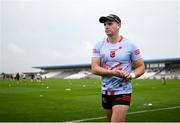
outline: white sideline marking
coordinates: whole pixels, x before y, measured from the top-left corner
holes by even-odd
[[[177,106],[173,107],[161,108],[149,110],[145,110],[133,112],[129,112],[128,115],[133,114],[143,113],[148,112],[158,111],[162,110],[175,109],[180,108],[180,106]],[[99,119],[103,119],[107,117],[104,116],[103,117],[89,118],[79,120],[69,121],[65,122],[68,123],[81,122],[93,120]]]

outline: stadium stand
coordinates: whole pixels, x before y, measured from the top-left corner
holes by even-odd
[[[53,71],[55,72],[49,72],[42,75],[42,78],[52,78],[62,73],[63,72],[57,71]]]
[[[153,79],[155,74],[157,73],[151,70],[145,70],[145,73],[140,77],[138,78],[141,79]]]
[[[73,74],[64,78],[65,79],[76,79],[87,78],[89,74],[90,76],[91,72],[87,71],[80,71],[80,72]]]
[[[138,79],[148,79],[146,78],[153,79],[161,79],[162,76],[165,76],[165,78],[179,78],[180,80],[180,58],[166,58],[164,59],[153,59],[145,60],[145,65],[146,69],[145,73]],[[77,65],[64,65],[48,66],[44,66],[32,67],[34,68],[43,70],[46,74],[42,75],[45,76],[47,77],[45,78],[56,78],[67,79],[71,79],[90,78],[94,78],[99,79],[100,77],[91,73],[91,64],[79,64]]]
[[[58,78],[63,79],[71,75],[79,72],[79,70],[63,70],[62,69],[61,74],[56,75],[55,77],[54,75],[54,78]]]

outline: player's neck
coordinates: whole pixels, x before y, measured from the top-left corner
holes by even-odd
[[[112,36],[108,36],[108,41],[113,44],[117,43],[120,39],[120,35],[114,35]]]

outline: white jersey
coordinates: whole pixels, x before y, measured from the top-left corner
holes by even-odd
[[[129,72],[133,71],[132,70],[132,62],[137,60],[141,58],[140,50],[131,42],[129,40],[125,39],[121,36],[121,38],[117,43],[113,44],[108,41],[107,38],[102,41],[98,42],[93,49],[93,56],[91,57],[100,57],[101,60],[100,65],[102,67],[106,69],[111,69],[109,70],[116,69],[123,70]],[[132,93],[132,87],[131,80],[126,80],[123,78],[114,76],[108,77],[110,76],[103,76],[102,79],[102,92],[103,94],[114,95],[125,94]]]

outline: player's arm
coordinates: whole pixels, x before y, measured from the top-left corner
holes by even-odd
[[[120,76],[120,74],[115,70],[109,70],[104,68],[100,66],[100,58],[98,57],[93,57],[92,60],[91,67],[92,73],[97,75],[104,76]]]
[[[134,70],[131,74],[130,72],[131,78],[137,78],[141,76],[145,71],[144,59],[143,61],[142,57],[141,59],[139,59],[135,61],[133,61],[133,66]]]

